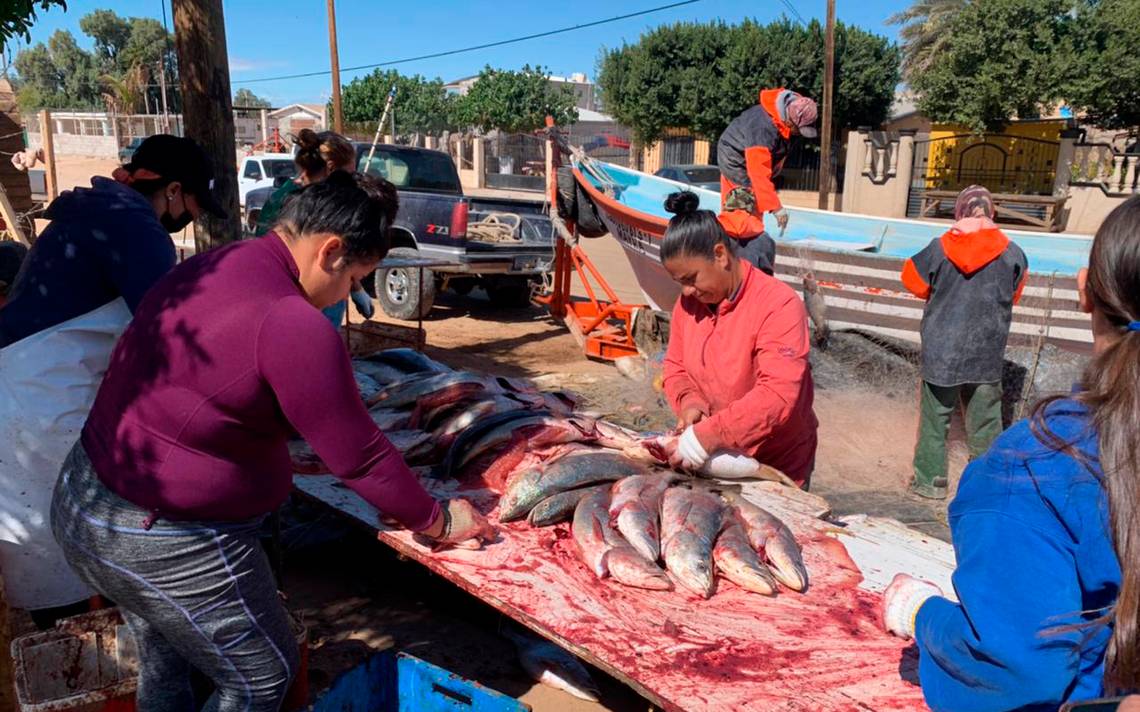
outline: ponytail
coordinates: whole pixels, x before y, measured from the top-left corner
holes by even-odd
[[[1091,361],[1081,380],[1081,391],[1075,398],[1089,408],[1098,438],[1100,473],[1070,444],[1050,431],[1044,419],[1049,400],[1037,405],[1033,414],[1033,428],[1047,445],[1076,457],[1098,477],[1105,490],[1109,506],[1110,532],[1123,577],[1116,602],[1100,622],[1114,626],[1105,659],[1105,689],[1112,692],[1140,689],[1140,451],[1140,314],[1140,196],[1135,196],[1113,210],[1097,232],[1090,253],[1086,292],[1097,313],[1120,332],[1117,338]]]

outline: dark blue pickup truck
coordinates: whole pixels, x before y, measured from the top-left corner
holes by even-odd
[[[477,286],[484,288],[493,302],[502,306],[524,306],[530,303],[531,289],[550,270],[553,259],[553,226],[544,211],[544,201],[465,197],[453,160],[444,152],[406,146],[377,145],[369,164],[369,143],[357,144],[358,169],[390,180],[398,189],[400,205],[393,233],[392,257],[422,257],[447,261],[446,265],[424,270],[422,286],[418,269],[377,270],[371,283],[385,313],[395,318],[412,319],[428,314],[438,290],[450,289],[464,295]],[[255,225],[259,212],[274,188],[250,190],[246,198],[246,225]]]

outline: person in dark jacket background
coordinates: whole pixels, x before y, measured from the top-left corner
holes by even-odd
[[[64,458],[78,437],[118,339],[147,291],[177,262],[171,233],[180,231],[203,212],[222,213],[211,193],[213,170],[208,156],[193,140],[169,135],[155,135],[142,142],[129,163],[115,170],[111,178],[93,177],[91,187],[66,191],[50,204],[44,216],[51,221],[29,252],[0,314],[0,489],[0,563],[10,604],[31,610],[36,624],[48,628],[57,616],[82,612],[91,589],[72,572],[46,525],[51,492]]]
[[[793,136],[813,138],[818,134],[812,125],[817,119],[818,109],[815,101],[790,90],[779,88],[760,91],[758,103],[738,115],[721,134],[717,146],[717,159],[721,174],[722,211],[719,218],[726,231],[738,246],[741,256],[768,274],[772,274],[775,256],[775,242],[765,231],[763,216],[767,211],[773,213],[782,232],[786,228],[788,217],[777,194],[773,180],[780,172]]]
[[[921,328],[922,350],[922,380],[920,402],[920,425],[914,459],[914,478],[910,491],[927,498],[945,498],[948,486],[946,441],[952,413],[964,401],[969,452],[972,460],[987,450],[1003,429],[1001,409],[1001,382],[1004,354],[1011,326],[1012,308],[1019,300],[1028,276],[1027,256],[993,223],[994,209],[991,193],[982,186],[970,186],[957,195],[954,226],[905,263],[901,277],[905,288],[926,301]]]
[[[13,285],[28,251],[27,247],[21,243],[13,241],[0,241],[0,308],[6,303],[11,286]]]

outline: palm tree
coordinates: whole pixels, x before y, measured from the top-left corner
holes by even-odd
[[[886,21],[890,24],[901,25],[900,36],[902,41],[903,59],[902,67],[904,78],[909,81],[913,76],[925,70],[946,47],[950,40],[950,24],[955,15],[965,8],[969,0],[916,0],[908,9],[893,15]]]
[[[149,77],[147,72],[142,64],[135,64],[122,77],[109,74],[102,75],[101,80],[104,86],[103,97],[111,112],[130,115],[136,112],[144,94]]]

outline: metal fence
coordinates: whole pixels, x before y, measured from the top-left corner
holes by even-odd
[[[923,195],[928,191],[958,191],[971,185],[983,185],[994,193],[1022,195],[1051,195],[1054,189],[1059,142],[1031,137],[1002,134],[961,134],[932,137],[928,134],[919,134],[915,142],[912,169],[912,182],[908,203],[908,217],[922,217]],[[1031,217],[1040,218],[1045,213],[1042,208],[1016,208]]]
[[[821,152],[819,143],[800,140],[793,140],[782,170],[774,181],[778,189],[800,191],[819,191]],[[832,182],[837,192],[843,192],[844,168],[846,152],[841,142],[834,141],[831,155],[831,166]]]
[[[598,160],[626,167],[630,167],[630,149],[632,138],[631,132],[626,128],[612,124],[606,125],[599,125],[595,123],[580,123],[570,126],[566,133],[566,138],[570,145],[581,147],[588,155]]]
[[[528,134],[500,134],[495,137],[487,139],[485,162],[485,185],[490,188],[543,191],[546,187],[545,172],[546,141],[544,137]]]

